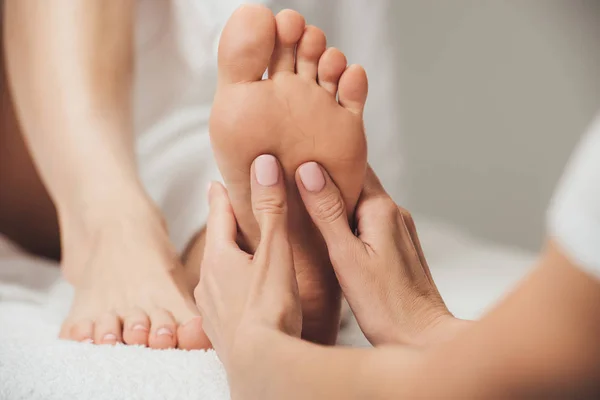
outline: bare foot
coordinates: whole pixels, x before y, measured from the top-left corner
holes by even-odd
[[[165,227],[158,213],[153,210],[146,212],[140,211],[149,208],[134,206],[125,211],[119,211],[119,218],[109,218],[96,225],[91,229],[71,224],[67,232],[63,232],[64,246],[63,270],[68,280],[74,285],[75,295],[71,310],[61,329],[60,338],[99,344],[109,344],[122,343],[147,346],[158,349],[171,348],[196,349],[209,347],[209,343],[201,328],[201,323],[193,297],[193,289],[197,281],[191,281],[170,243]],[[121,208],[127,209],[124,203]]]
[[[352,214],[363,184],[366,168],[366,144],[362,116],[367,94],[367,77],[362,67],[355,65],[347,68],[345,56],[335,48],[326,49],[326,39],[322,31],[313,26],[305,26],[304,18],[294,11],[286,10],[274,17],[270,10],[262,6],[249,5],[240,7],[232,16],[224,29],[219,48],[219,84],[212,111],[210,127],[212,143],[219,167],[224,177],[242,233],[252,251],[257,244],[259,236],[250,201],[250,165],[259,154],[270,153],[279,159],[285,171],[288,184],[288,200],[295,264],[303,308],[303,338],[328,345],[334,343],[339,329],[340,303],[340,290],[328,257],[327,250],[305,211],[295,185],[294,172],[304,162],[317,161],[329,171],[344,196],[348,215]],[[270,79],[260,80],[268,66]]]

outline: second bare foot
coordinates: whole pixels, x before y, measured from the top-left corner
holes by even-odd
[[[60,338],[98,344],[110,344],[121,343],[146,346],[157,349],[171,348],[194,349],[206,348],[210,345],[202,330],[200,318],[193,297],[193,288],[196,283],[190,280],[169,240],[166,230],[159,215],[154,210],[143,212],[147,207],[135,206],[126,211],[121,210],[119,218],[107,218],[93,228],[79,229],[76,235],[73,231],[67,232],[62,267],[66,277],[74,285],[75,295],[70,312],[61,329]]]

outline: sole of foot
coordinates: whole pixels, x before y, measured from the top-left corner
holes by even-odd
[[[250,203],[250,170],[253,159],[262,154],[272,154],[278,158],[285,172],[288,191],[291,237],[303,311],[303,338],[319,343],[333,344],[337,336],[340,314],[340,290],[328,257],[327,250],[305,211],[298,193],[294,177],[298,166],[309,161],[318,162],[327,170],[341,190],[345,201],[347,216],[351,216],[361,191],[366,170],[367,149],[363,123],[363,111],[367,96],[368,84],[365,70],[359,65],[347,66],[346,55],[334,48],[327,48],[325,35],[320,29],[306,24],[304,18],[296,11],[284,10],[275,16],[267,7],[246,4],[234,12],[224,29],[219,46],[219,82],[210,121],[211,140],[219,168],[224,178],[245,243],[252,251],[258,243],[259,232]],[[261,79],[268,68],[269,79]]]

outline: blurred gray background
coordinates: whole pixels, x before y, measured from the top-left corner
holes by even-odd
[[[410,211],[440,219],[460,226],[479,236],[507,244],[535,250],[540,246],[543,235],[545,209],[569,155],[579,138],[600,108],[600,0],[398,0],[393,2],[391,17],[394,39],[398,46],[399,87],[403,136],[405,177]]]

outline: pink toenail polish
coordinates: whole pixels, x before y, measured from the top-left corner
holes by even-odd
[[[105,334],[103,338],[103,341],[112,341],[117,339],[117,337],[116,335],[112,333],[107,333],[109,334]]]
[[[164,327],[159,329],[158,329],[156,333],[157,336],[167,336],[165,335],[171,336],[173,335],[172,331],[169,329]]]
[[[142,331],[147,332],[148,330],[148,328],[143,325],[139,324],[135,324],[137,325],[133,326],[132,330],[137,331]]]
[[[274,156],[270,155],[261,155],[255,160],[254,167],[257,182],[262,186],[266,186],[267,187],[275,185],[278,181],[279,171],[279,167],[277,162]]]
[[[303,185],[310,192],[319,192],[324,188],[325,184],[325,180],[323,172],[318,164],[314,162],[309,162],[304,164],[300,167],[298,172]]]

